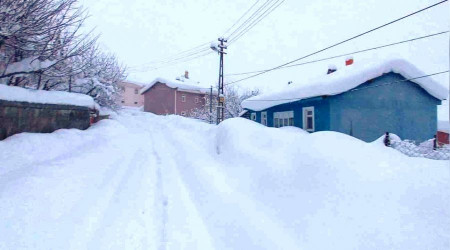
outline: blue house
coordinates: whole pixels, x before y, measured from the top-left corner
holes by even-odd
[[[250,114],[250,119],[270,127],[296,126],[310,132],[321,131],[335,131],[347,134],[368,142],[372,141],[383,135],[386,131],[397,134],[403,139],[422,141],[432,138],[437,133],[437,107],[448,95],[447,89],[429,77],[417,78],[426,75],[411,64],[403,60],[390,60],[378,64],[370,65],[365,64],[357,65],[350,65],[329,74],[320,79],[307,84],[295,85],[291,84],[281,91],[249,98],[241,104]]]

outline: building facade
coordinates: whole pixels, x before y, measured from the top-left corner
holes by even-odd
[[[150,84],[143,89],[141,93],[144,98],[144,111],[160,115],[166,115],[173,114],[185,116],[189,116],[190,111],[199,108],[203,108],[206,102],[206,98],[208,98],[208,88],[202,88],[198,86],[177,80],[169,80],[161,78],[157,78]]]
[[[119,84],[121,91],[120,105],[124,106],[133,107],[140,107],[144,106],[144,97],[140,94],[140,90],[143,88],[143,84],[138,83],[129,81],[124,81]]]

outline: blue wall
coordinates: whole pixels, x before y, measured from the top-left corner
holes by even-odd
[[[350,91],[329,98],[330,106],[330,129],[336,131],[352,135],[365,141],[372,141],[378,138],[386,131],[397,134],[403,139],[417,140],[421,142],[431,138],[436,134],[437,128],[437,106],[441,102],[430,95],[418,85],[410,81],[394,82],[406,79],[402,76],[395,73],[389,73],[365,83]],[[375,85],[380,85],[382,86],[372,87]]]
[[[273,127],[273,112],[294,111],[294,126],[302,128],[303,124],[302,117],[302,107],[314,106],[315,112],[315,131],[331,130],[351,135],[368,142],[377,139],[387,131],[397,134],[403,139],[422,141],[432,138],[437,132],[437,106],[441,101],[430,95],[418,85],[409,81],[395,82],[404,79],[401,75],[394,73],[389,73],[362,84],[350,91],[338,95],[325,97],[317,97],[272,107],[262,111],[267,111],[269,127]],[[261,123],[261,112],[257,112],[257,122]]]

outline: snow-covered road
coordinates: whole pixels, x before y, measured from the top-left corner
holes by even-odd
[[[244,119],[227,120],[218,127],[176,116],[160,117],[135,111],[127,111],[115,116],[112,120],[102,121],[86,131],[60,130],[51,134],[20,134],[0,142],[0,249],[450,249],[450,175],[449,162],[406,157],[398,152],[375,143],[368,144],[347,136],[330,132],[305,134],[295,128],[281,129],[266,128]]]

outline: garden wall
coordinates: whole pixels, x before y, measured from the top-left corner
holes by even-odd
[[[89,107],[70,105],[33,103],[25,102],[0,100],[0,141],[12,135],[23,132],[50,133],[58,129],[66,128],[87,129],[90,125],[90,111]]]

